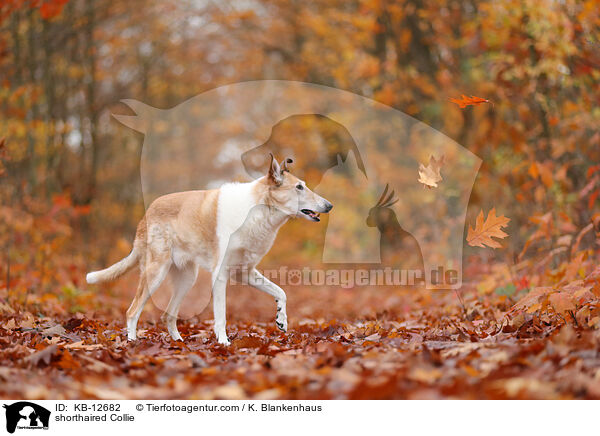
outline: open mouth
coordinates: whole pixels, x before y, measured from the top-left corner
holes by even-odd
[[[309,209],[302,209],[301,212],[313,219],[315,221],[320,221],[320,214],[316,212]]]

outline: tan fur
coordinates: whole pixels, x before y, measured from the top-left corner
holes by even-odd
[[[192,258],[193,253],[202,250],[211,256],[210,264],[214,268],[218,258],[218,245],[216,235],[216,219],[218,195],[218,189],[207,191],[189,191],[165,195],[155,200],[148,209],[145,216],[138,225],[134,245],[140,252],[139,266],[142,272],[139,285],[134,299],[127,312],[127,316],[131,317],[141,309],[140,304],[145,303],[144,293],[147,291],[146,276],[152,277],[156,275],[157,264],[165,264],[172,255],[173,248],[178,247]],[[157,236],[150,231],[153,227],[159,229],[165,238],[165,244],[158,244],[156,240]],[[150,260],[150,270],[147,264],[148,256]],[[147,239],[150,232],[152,239]]]

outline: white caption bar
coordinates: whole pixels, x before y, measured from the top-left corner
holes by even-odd
[[[104,434],[111,432],[119,434],[167,435],[175,430],[188,434],[201,434],[205,431],[219,430],[229,434],[258,435],[272,434],[291,435],[313,431],[317,434],[363,435],[367,434],[446,435],[501,435],[530,432],[537,434],[577,434],[592,430],[592,422],[581,416],[593,416],[598,402],[538,401],[521,402],[505,401],[268,401],[192,401],[168,400],[118,401],[50,401],[0,400],[5,407],[1,422],[0,435],[5,430],[16,435],[37,434],[32,430],[45,430],[42,435],[57,434],[63,435]]]

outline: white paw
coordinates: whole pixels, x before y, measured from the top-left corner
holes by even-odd
[[[231,344],[227,337],[225,336],[221,338],[218,338],[218,343],[222,345],[227,346],[231,345]]]
[[[277,326],[281,331],[286,332],[288,327],[287,316],[284,312],[279,312],[277,316],[275,321]]]
[[[215,331],[215,333],[217,340],[218,343],[223,345],[228,346],[230,345],[230,342],[227,337],[226,332],[222,332],[216,333]]]
[[[127,322],[127,331],[128,341],[133,341],[137,339],[137,322],[132,319],[128,319]]]

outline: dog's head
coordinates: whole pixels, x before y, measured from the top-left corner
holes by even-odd
[[[284,212],[289,216],[300,217],[316,222],[320,221],[319,213],[328,213],[334,206],[324,198],[316,194],[307,187],[305,182],[301,180],[289,172],[288,165],[294,162],[291,158],[284,159],[280,165],[271,153],[271,161],[266,179],[269,185],[269,195],[271,204]]]

